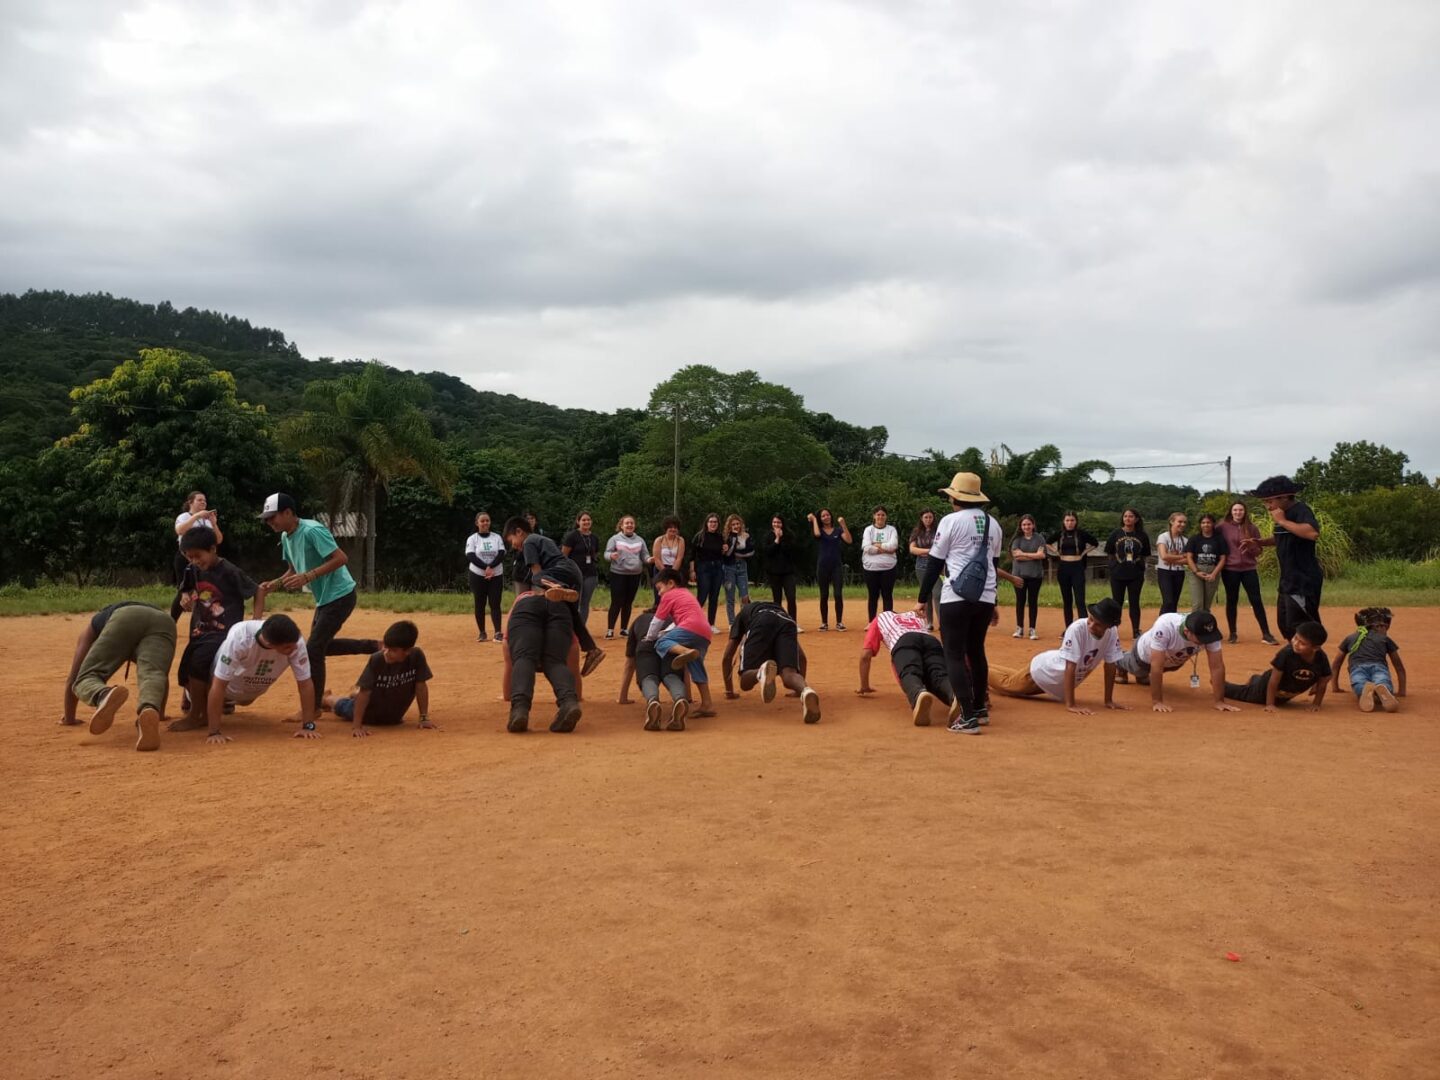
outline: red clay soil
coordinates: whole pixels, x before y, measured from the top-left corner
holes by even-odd
[[[1171,716],[1146,712],[1147,690],[1119,690],[1136,711],[1073,717],[1057,704],[996,699],[993,725],[979,739],[913,727],[888,668],[877,664],[875,698],[854,696],[860,632],[805,635],[824,720],[807,728],[791,698],[765,707],[753,693],[681,733],[644,733],[639,707],[615,705],[622,643],[589,683],[585,717],[573,735],[505,733],[498,646],[477,644],[468,617],[421,616],[421,639],[435,672],[431,713],[445,731],[385,730],[362,742],[331,720],[318,743],[290,739],[295,696],[288,680],[226,722],[234,743],[210,748],[200,734],[166,735],[160,753],[136,754],[128,714],[103,736],[56,726],[62,680],[82,617],[3,619],[7,656],[0,779],[7,815],[0,837],[0,1073],[7,1077],[893,1077],[1440,1077],[1440,681],[1429,659],[1440,645],[1440,609],[1398,611],[1394,631],[1413,674],[1400,714],[1361,714],[1346,694],[1311,712],[1217,714],[1180,679]],[[1261,670],[1272,654],[1251,637],[1224,652],[1232,675]],[[991,660],[1017,664],[1039,645],[992,634]],[[379,635],[390,617],[362,610],[348,629]],[[353,678],[360,658],[332,660],[331,680]],[[1058,613],[1043,612],[1047,648],[1060,631]],[[1098,675],[1081,696],[1099,703]]]

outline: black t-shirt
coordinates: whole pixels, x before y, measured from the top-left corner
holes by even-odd
[[[1187,550],[1193,557],[1197,569],[1206,573],[1212,572],[1218,563],[1220,558],[1229,554],[1228,545],[1223,537],[1217,532],[1209,536],[1197,535],[1190,538]]]
[[[1112,531],[1105,545],[1105,553],[1110,556],[1110,577],[1119,581],[1143,580],[1145,561],[1151,550],[1149,538],[1144,532],[1138,530],[1129,534],[1123,528]]]
[[[530,533],[523,543],[516,577],[523,582],[529,582],[531,574],[530,567],[537,564],[544,570],[553,566],[564,557],[559,548],[551,539],[537,533]]]
[[[188,566],[179,593],[193,593],[195,598],[191,612],[190,637],[194,639],[211,634],[226,634],[234,625],[245,620],[245,601],[256,594],[257,587],[254,581],[235,565],[222,558],[205,571],[193,565]]]
[[[763,616],[778,615],[788,620],[788,615],[784,608],[771,602],[756,601],[742,607],[735,620],[730,626],[728,635],[731,640],[738,641],[751,631],[756,620]]]
[[[1280,670],[1280,681],[1276,692],[1293,696],[1310,692],[1316,684],[1330,678],[1332,671],[1328,658],[1323,650],[1317,650],[1312,660],[1306,661],[1295,652],[1290,644],[1286,644],[1277,653],[1272,662],[1272,679],[1274,669]]]
[[[415,698],[417,682],[431,680],[432,674],[422,650],[415,646],[403,661],[394,664],[386,663],[383,651],[372,654],[358,680],[358,687],[371,693],[365,710],[364,724],[399,725]]]
[[[775,575],[786,575],[795,573],[793,557],[793,546],[789,532],[784,532],[780,540],[776,540],[773,530],[768,529],[764,532],[760,545],[760,550],[766,574]]]
[[[576,563],[584,577],[598,577],[597,557],[598,553],[598,538],[592,533],[586,534],[574,529],[567,533],[562,540],[562,547],[569,548],[570,552],[569,557]]]
[[[755,553],[754,535],[747,532],[742,534],[726,534],[724,546],[729,549],[729,553],[724,555],[723,561],[724,565],[734,565],[742,559]],[[744,539],[743,544],[739,537],[743,535]]]
[[[711,532],[703,530],[691,539],[688,551],[692,559],[696,562],[718,562],[722,560],[724,554],[725,534],[719,531]]]
[[[1323,585],[1323,573],[1316,554],[1317,541],[1303,539],[1277,526],[1274,531],[1275,545],[1280,568],[1279,589],[1286,593],[1308,593],[1318,591]],[[1310,507],[1303,502],[1295,501],[1283,511],[1286,520],[1319,529],[1319,523]]]
[[[1075,556],[1083,554],[1087,547],[1099,547],[1099,541],[1085,529],[1061,530],[1055,537],[1054,546],[1058,554],[1064,556]]]
[[[93,615],[90,621],[90,626],[93,633],[98,636],[108,622],[113,613],[121,608],[132,606],[140,606],[153,607],[155,606],[141,602],[127,600],[114,603],[101,609]]]
[[[645,649],[654,652],[654,643],[645,641],[645,636],[649,629],[654,617],[653,611],[646,611],[633,618],[629,630],[629,635],[627,639],[625,655],[630,658],[635,658],[638,651]]]

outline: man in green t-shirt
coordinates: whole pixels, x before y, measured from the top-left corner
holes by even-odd
[[[332,655],[370,655],[382,648],[376,639],[348,639],[335,637],[356,607],[356,585],[346,566],[349,558],[338,545],[329,529],[315,520],[298,518],[295,500],[287,494],[277,493],[268,497],[260,516],[271,529],[281,534],[282,554],[290,572],[259,586],[261,592],[268,592],[277,587],[292,590],[307,588],[317,602],[311,629],[306,638],[317,709],[324,694],[326,679],[326,657]]]

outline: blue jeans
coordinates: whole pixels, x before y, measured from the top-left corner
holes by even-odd
[[[726,600],[727,617],[730,624],[735,621],[735,599],[737,591],[742,601],[749,601],[748,582],[748,563],[738,559],[732,564],[722,564],[722,577]]]
[[[1368,682],[1385,687],[1393,692],[1394,688],[1392,682],[1388,664],[1382,663],[1368,663],[1356,664],[1352,662],[1349,666],[1349,675],[1353,692],[1359,696]]]
[[[695,648],[700,654],[698,658],[687,665],[688,672],[693,682],[698,685],[708,683],[704,662],[710,642],[694,632],[678,627],[671,627],[662,633],[655,643],[655,652],[664,660],[671,651],[681,647]]]
[[[354,699],[350,697],[342,697],[334,700],[333,707],[333,711],[336,716],[347,721],[353,721],[354,711]]]

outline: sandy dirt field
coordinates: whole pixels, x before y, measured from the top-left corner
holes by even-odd
[[[1169,717],[1149,713],[1147,690],[1119,689],[1136,711],[1072,717],[1060,705],[996,699],[993,725],[978,739],[913,726],[887,666],[876,665],[874,698],[854,696],[862,606],[845,634],[805,634],[824,720],[806,728],[796,703],[749,695],[682,733],[644,733],[640,708],[614,704],[622,663],[619,647],[586,687],[587,713],[574,735],[505,733],[498,646],[477,644],[468,617],[420,616],[421,638],[435,672],[431,711],[442,731],[384,730],[362,741],[331,720],[318,743],[291,740],[292,682],[226,721],[234,743],[210,748],[199,734],[167,735],[160,753],[135,754],[129,708],[104,737],[57,726],[61,685],[81,616],[0,620],[7,658],[0,760],[0,1075],[21,1078],[280,1077],[1440,1077],[1440,811],[1440,609],[1399,611],[1393,633],[1411,667],[1411,694],[1399,715],[1360,714],[1347,694],[1311,712],[1217,714],[1180,678]],[[1224,651],[1233,678],[1269,663],[1247,620],[1251,641]],[[1000,628],[991,635],[991,661],[1016,664],[1039,649]],[[362,610],[348,629],[379,635],[391,618]],[[332,660],[332,684],[355,676],[360,658]],[[1047,648],[1057,643],[1060,614],[1043,612]],[[1081,696],[1099,704],[1098,674]],[[1332,633],[1350,618],[1331,610]]]

